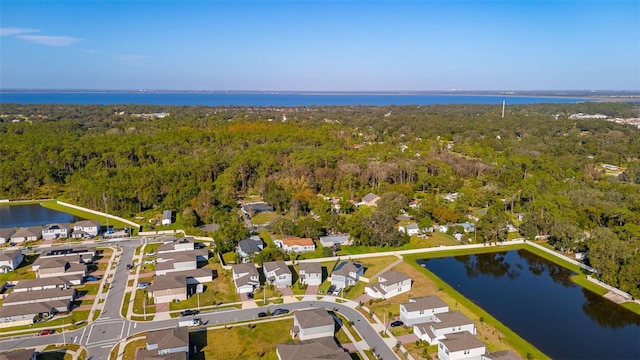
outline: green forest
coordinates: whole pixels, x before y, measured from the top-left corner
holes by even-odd
[[[398,247],[409,239],[397,230],[397,216],[404,210],[423,226],[473,221],[477,224],[476,242],[507,240],[509,226],[516,226],[520,236],[531,240],[543,235],[554,248],[568,253],[587,252],[589,264],[600,271],[600,279],[640,298],[640,129],[603,120],[570,120],[573,113],[600,114],[621,118],[640,117],[640,106],[636,103],[595,103],[510,105],[502,119],[500,106],[474,105],[310,107],[218,107],[34,105],[0,104],[0,198],[17,199],[59,198],[94,209],[102,209],[104,193],[111,213],[130,218],[154,209],[175,209],[187,228],[216,222],[220,227],[215,236],[219,251],[227,251],[248,234],[237,213],[238,201],[256,195],[271,204],[282,217],[276,221],[280,231],[313,238],[330,233],[348,232],[360,246]],[[358,207],[352,204],[371,192],[381,197],[376,208]],[[340,213],[333,211],[326,197],[340,197]],[[156,112],[170,113],[164,118],[136,115]],[[454,202],[442,198],[450,193],[459,193]],[[408,208],[410,199],[419,202],[418,209]]]

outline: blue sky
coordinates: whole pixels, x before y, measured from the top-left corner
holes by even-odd
[[[640,90],[640,1],[392,1],[256,1],[2,1],[0,7],[0,88],[235,90],[324,90],[328,91],[369,90],[389,91],[404,90]]]

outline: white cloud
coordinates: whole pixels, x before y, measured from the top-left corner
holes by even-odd
[[[57,47],[61,47],[69,45],[81,41],[81,39],[68,36],[55,36],[33,35],[19,35],[18,38],[31,42],[45,45]]]
[[[41,30],[35,29],[26,28],[6,27],[0,27],[0,36],[7,36],[38,32]]]

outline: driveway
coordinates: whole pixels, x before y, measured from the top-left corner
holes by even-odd
[[[308,285],[307,289],[306,290],[305,295],[317,295],[317,294],[319,287],[318,285]]]
[[[284,288],[278,289],[281,293],[283,297],[286,296],[293,296],[293,293],[291,288],[288,287]]]

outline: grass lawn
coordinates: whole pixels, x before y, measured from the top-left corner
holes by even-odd
[[[298,279],[294,285],[290,287],[294,295],[305,295],[306,289],[300,287],[301,283]]]
[[[265,296],[264,291],[266,291],[266,295],[267,303],[275,303],[272,299],[276,298],[280,298],[282,296],[282,292],[276,288],[269,286],[265,286],[267,287],[258,288],[256,292],[254,294],[254,298],[258,304],[258,301],[262,306],[264,297]]]
[[[362,339],[358,333],[352,325],[351,322],[342,315],[338,313],[335,314],[339,317],[338,318],[343,322],[343,327],[345,327],[351,334],[357,342],[362,340]]]
[[[234,264],[236,263],[238,258],[238,254],[235,252],[228,252],[222,254],[222,258],[225,264]]]
[[[25,255],[23,261],[18,268],[14,271],[9,272],[0,274],[0,284],[3,284],[8,281],[17,281],[27,279],[36,279],[36,274],[32,270],[31,264],[37,259],[38,255]]]
[[[51,200],[40,202],[41,206],[51,209],[74,215],[80,218],[91,220],[99,220],[102,225],[106,225],[106,218],[102,216],[76,209],[64,206],[57,203],[56,200]],[[117,220],[110,217],[108,221],[110,227],[119,228],[131,228],[131,225]]]
[[[240,301],[240,297],[236,292],[235,286],[233,282],[231,271],[222,269],[221,264],[215,264],[211,258],[208,266],[215,271],[217,271],[218,276],[210,283],[205,284],[205,290],[200,296],[200,307],[211,306],[228,303],[236,302]],[[196,308],[198,300],[196,296],[192,296],[186,300],[181,301],[177,303],[171,302],[170,305],[170,310],[178,310]]]
[[[276,213],[274,212],[264,212],[259,214],[258,214],[251,218],[251,222],[256,225],[262,225],[267,224],[280,216]]]
[[[436,247],[443,245],[459,245],[460,243],[451,236],[443,233],[436,232],[427,238],[422,239],[416,236],[412,237],[408,243],[399,247],[390,248],[392,247],[366,246],[343,246],[337,255],[342,256],[360,254],[368,253],[385,252],[399,250],[408,250],[421,248]]]
[[[363,264],[365,267],[364,277],[370,278],[389,265],[398,260],[398,258],[394,256],[385,256],[383,257],[368,258],[362,259],[358,259],[357,261]]]
[[[289,331],[293,323],[293,319],[285,319],[283,320],[264,323],[250,324],[244,324],[215,330],[194,332],[190,334],[190,342],[196,346],[198,352],[188,357],[192,360],[217,359],[253,359],[276,360],[278,359],[275,349],[277,344],[291,342]]]
[[[138,340],[133,341],[126,345],[126,346],[123,353],[123,360],[135,360],[135,356],[137,348],[145,348],[146,346],[146,340],[147,339],[143,338]]]
[[[145,313],[145,309],[143,309],[145,302],[146,297],[146,314],[154,314],[156,310],[155,304],[152,304],[152,298],[148,298],[146,290],[136,290],[135,295],[133,307],[133,314],[143,315]]]

